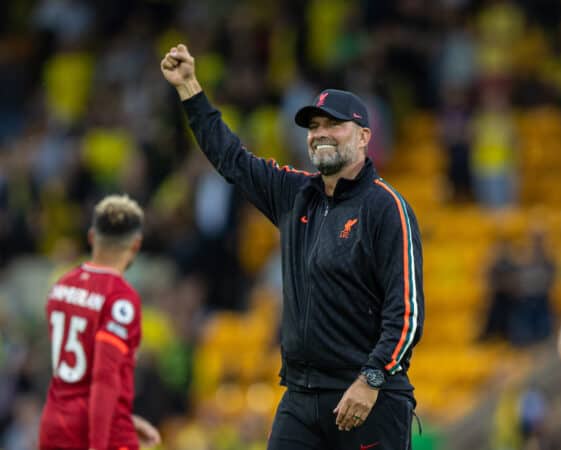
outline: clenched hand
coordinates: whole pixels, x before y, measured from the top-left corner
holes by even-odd
[[[195,61],[184,44],[179,45],[172,47],[162,60],[160,66],[162,73],[168,82],[176,88],[182,100],[186,100],[202,90],[195,76]]]

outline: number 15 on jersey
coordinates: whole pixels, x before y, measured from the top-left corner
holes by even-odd
[[[58,311],[52,311],[50,315],[50,323],[52,327],[52,363],[54,376],[68,383],[75,383],[80,381],[86,372],[87,366],[86,356],[83,345],[78,336],[85,331],[87,326],[87,320],[82,317],[74,315],[68,317],[64,312]],[[75,363],[71,366],[68,362],[61,358],[61,349],[68,353],[74,354]],[[63,341],[65,334],[65,328],[67,324],[67,318],[69,327],[65,343]]]

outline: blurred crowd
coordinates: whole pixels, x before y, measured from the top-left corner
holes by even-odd
[[[558,424],[561,417],[561,404],[556,397],[548,397],[546,392],[538,381],[534,380],[526,385],[515,385],[506,389],[501,395],[493,419],[492,426],[494,430],[492,449],[555,450],[561,441],[561,435]],[[519,426],[511,426],[515,423]]]
[[[528,248],[516,248],[510,240],[499,240],[493,252],[495,257],[488,270],[489,298],[490,302],[487,319],[481,338],[485,339],[495,337],[506,339],[516,346],[527,346],[544,340],[554,333],[554,316],[552,308],[552,290],[554,283],[556,269],[554,260],[547,246],[547,237],[542,229],[536,228],[531,234]]]
[[[196,59],[198,77],[208,95],[220,108],[227,123],[255,154],[309,170],[304,131],[293,124],[294,112],[324,86],[352,90],[366,101],[374,134],[368,153],[382,173],[393,157],[403,119],[416,110],[430,111],[438,120],[448,182],[445,202],[474,203],[495,211],[519,203],[520,158],[513,110],[538,105],[561,106],[561,4],[553,0],[397,0],[389,3],[360,0],[208,0],[89,1],[85,0],[16,0],[0,2],[0,446],[8,450],[31,450],[49,367],[48,346],[42,308],[47,286],[64,270],[82,260],[89,250],[85,239],[93,204],[108,192],[127,192],[145,208],[147,218],[143,256],[128,276],[142,294],[146,306],[144,347],[139,361],[137,410],[175,436],[168,449],[263,449],[269,418],[262,408],[237,418],[235,426],[222,421],[215,411],[193,400],[197,382],[196,353],[207,323],[216,311],[249,311],[258,292],[267,291],[273,299],[271,310],[277,311],[281,295],[277,231],[242,199],[239,192],[220,178],[201,155],[189,133],[175,92],[162,79],[158,64],[170,46],[184,41]],[[546,288],[553,274],[538,237],[526,264],[514,264],[505,245],[501,245],[490,273],[496,307],[483,334],[499,333],[519,345],[539,340],[553,331],[543,292],[523,292],[526,278],[541,277]],[[268,346],[274,350],[277,340],[276,314],[270,315]],[[519,327],[517,319],[535,313],[537,329]],[[199,418],[199,426],[184,426],[178,418]],[[513,288],[521,298],[512,299]]]

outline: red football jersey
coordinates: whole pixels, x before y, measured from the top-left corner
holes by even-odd
[[[135,354],[141,340],[141,307],[139,295],[116,270],[86,263],[64,275],[52,288],[49,294],[46,309],[51,347],[53,374],[41,420],[40,433],[40,449],[126,449],[133,450],[138,448],[138,441],[131,418],[134,393],[134,376]]]

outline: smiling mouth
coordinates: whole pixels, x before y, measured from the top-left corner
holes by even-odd
[[[325,144],[320,144],[313,147],[315,148],[313,149],[318,150],[331,149],[335,149],[336,147],[335,145]]]

